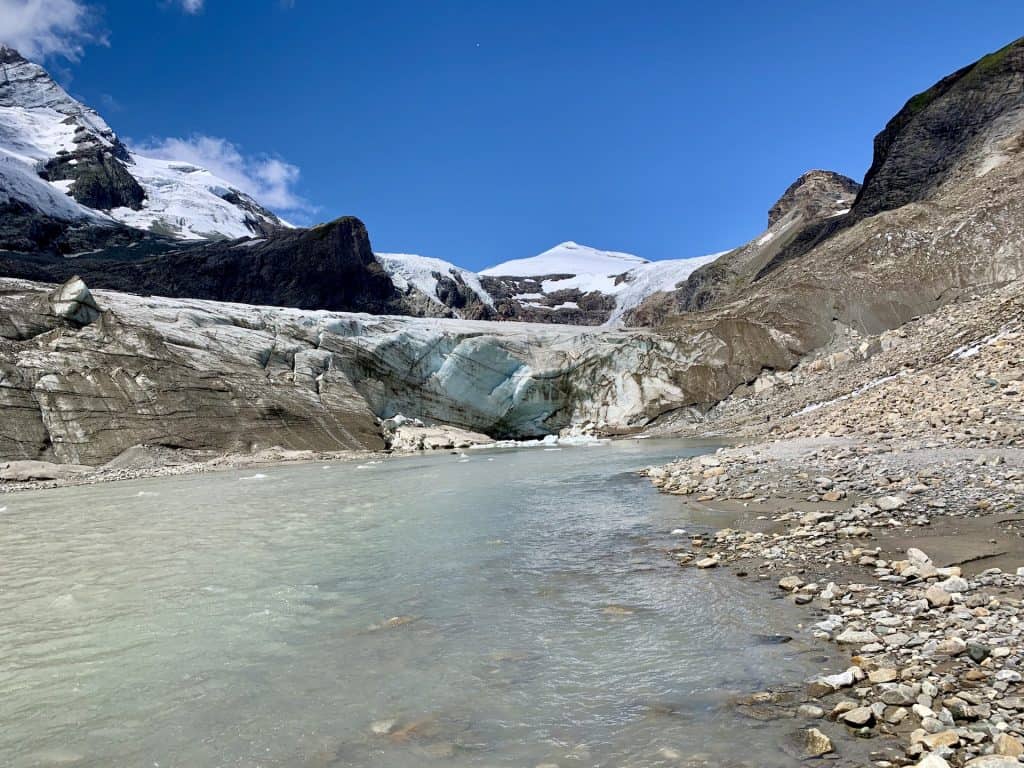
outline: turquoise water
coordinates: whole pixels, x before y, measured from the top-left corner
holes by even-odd
[[[775,682],[802,679],[818,669],[798,644],[764,645],[756,637],[791,627],[789,608],[732,576],[679,569],[664,554],[673,528],[686,524],[678,499],[657,494],[635,469],[708,448],[675,442],[633,441],[593,447],[467,453],[366,464],[305,465],[24,493],[2,496],[0,520],[0,764],[8,766],[262,766],[679,766],[695,755],[715,765],[790,765],[776,746],[782,730],[795,726],[740,720],[726,704],[730,696]]]

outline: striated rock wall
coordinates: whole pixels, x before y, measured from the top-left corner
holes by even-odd
[[[39,459],[95,465],[107,461],[133,445],[142,443],[187,448],[212,448],[246,452],[273,445],[294,448],[350,449],[382,447],[374,416],[343,374],[337,371],[320,371],[306,353],[315,346],[300,339],[278,337],[272,330],[223,313],[189,313],[166,302],[148,310],[136,303],[127,307],[100,294],[103,313],[95,323],[79,328],[53,312],[45,289],[33,284],[6,280],[0,283],[0,457]]]

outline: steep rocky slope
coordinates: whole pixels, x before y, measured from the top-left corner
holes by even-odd
[[[1020,274],[1022,236],[1016,192],[1019,188],[1024,125],[1024,41],[1019,40],[949,76],[909,101],[876,138],[874,160],[848,213],[801,221],[793,234],[772,253],[743,261],[743,269],[729,268],[728,258],[697,274],[670,297],[660,297],[636,312],[635,321],[648,321],[664,313],[723,306],[743,293],[743,301],[761,304],[774,292],[837,305],[836,311],[822,313],[865,327],[892,325],[938,305],[964,287],[1002,283]],[[853,188],[835,177],[825,186],[848,195]],[[803,324],[818,322],[805,311]]]
[[[769,211],[767,230],[743,246],[727,253],[694,271],[676,289],[655,293],[625,314],[627,323],[637,325],[656,325],[665,317],[712,307],[744,291],[762,270],[781,253],[821,227],[830,226],[849,212],[860,187],[855,181],[831,171],[813,170],[804,174],[791,185]]]
[[[672,337],[694,338],[707,324],[737,319],[763,327],[770,341],[764,348],[746,347],[747,356],[762,357],[765,370],[781,370],[770,358],[791,360],[790,367],[804,356],[851,333],[874,335],[933,311],[967,293],[989,290],[1024,277],[1024,201],[1018,193],[1024,183],[1024,158],[1015,139],[1024,136],[1021,79],[1024,75],[1024,42],[1018,41],[994,57],[987,57],[907,105],[876,142],[876,170],[870,177],[850,212],[826,220],[827,236],[811,227],[818,239],[809,250],[795,240],[760,267],[755,261],[737,286],[713,286],[709,309],[668,318],[661,330]],[[928,162],[918,162],[918,137],[920,131],[943,138],[943,151],[957,151],[937,169]],[[638,310],[661,313],[685,304],[700,277],[696,273],[676,295]],[[903,199],[893,191],[885,192],[884,177],[889,185],[905,185],[914,201],[867,216],[888,200]],[[986,103],[984,125],[963,117],[964,102]],[[696,407],[705,408],[751,380],[734,379],[710,402],[693,401]]]

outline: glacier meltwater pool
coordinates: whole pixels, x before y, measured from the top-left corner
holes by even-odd
[[[522,766],[792,765],[778,743],[800,724],[743,719],[728,704],[731,697],[776,683],[801,680],[820,669],[822,649],[800,642],[768,644],[758,637],[792,629],[795,609],[729,574],[678,568],[666,555],[671,529],[687,525],[678,499],[658,494],[636,469],[709,448],[677,442],[627,441],[602,446],[483,451],[359,464],[314,464],[13,494],[0,497],[0,763],[0,765],[168,768]]]

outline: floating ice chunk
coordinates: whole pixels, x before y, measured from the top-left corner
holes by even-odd
[[[591,435],[566,435],[558,438],[558,445],[563,446],[591,446],[608,444],[612,441],[606,438],[598,438]]]
[[[240,480],[254,480],[265,479],[268,475],[258,473],[251,476],[241,477]]]

